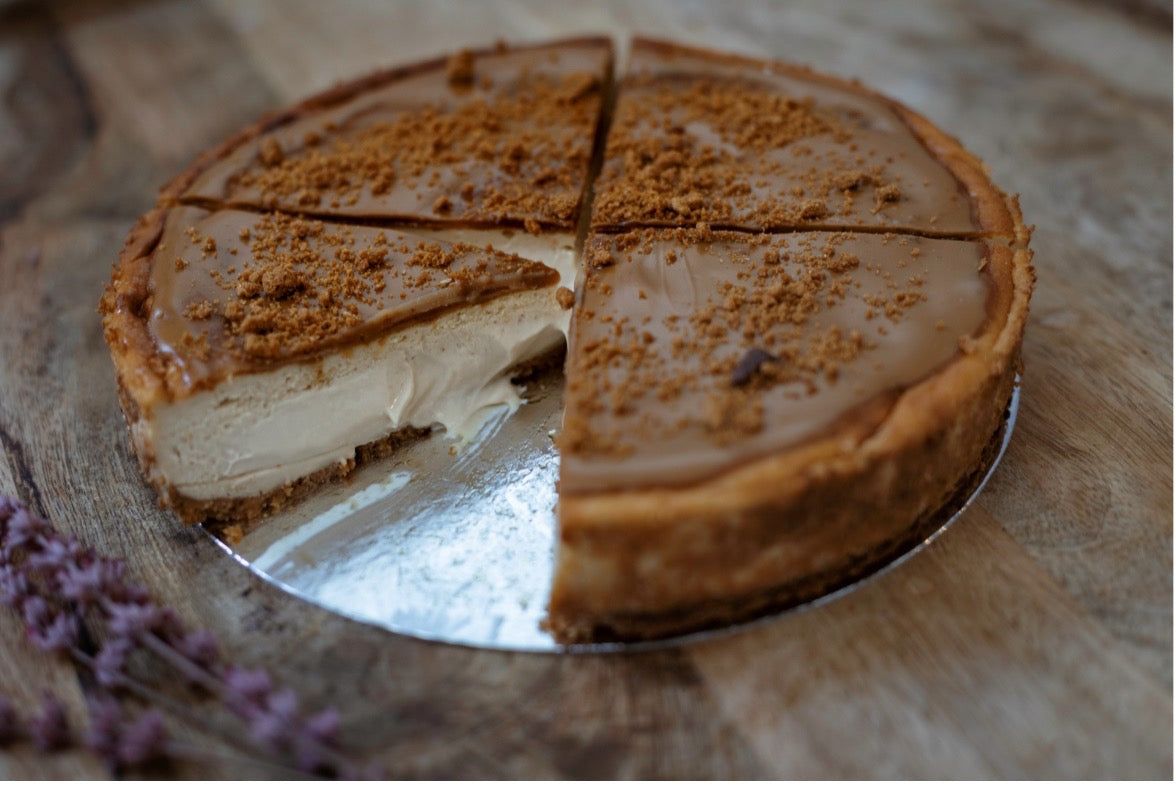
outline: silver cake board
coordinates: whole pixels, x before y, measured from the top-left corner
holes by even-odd
[[[439,432],[399,447],[392,456],[360,466],[348,481],[325,488],[254,527],[236,543],[213,539],[241,564],[288,593],[340,615],[403,635],[475,647],[526,652],[621,651],[673,644],[722,631],[713,630],[650,643],[562,646],[541,628],[550,587],[555,544],[558,459],[553,440],[562,414],[562,377],[557,371],[529,381],[524,404],[512,413],[503,408],[487,413],[479,431],[468,441],[456,441]],[[932,518],[931,534],[901,545],[820,597],[772,614],[789,613],[834,599],[910,557],[960,517],[988,481],[1009,443],[1020,398],[1017,384],[988,465],[978,467],[973,483]]]

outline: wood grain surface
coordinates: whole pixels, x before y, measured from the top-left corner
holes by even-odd
[[[1050,777],[1170,777],[1172,773],[1172,18],[1169,4],[1049,2],[635,2],[148,2],[0,3],[0,486],[106,553],[118,555],[191,625],[212,628],[237,661],[267,664],[312,706],[338,705],[345,738],[397,777]],[[466,45],[585,32],[649,34],[798,62],[863,80],[926,114],[987,161],[998,184],[1021,195],[1040,276],[1026,338],[1020,417],[1009,453],[975,506],[921,555],[841,600],[703,643],[623,656],[553,656],[498,653],[420,642],[333,617],[256,580],[201,535],[158,509],[130,453],[95,307],[125,233],[162,184],[201,151],[261,114],[346,77]],[[0,612],[0,693],[31,706],[46,687],[63,697],[82,726],[88,680],[69,665],[37,655],[7,610]],[[2,777],[105,777],[103,765],[83,753],[42,754],[20,745],[0,756]],[[213,761],[169,771],[183,777],[267,777],[261,765]],[[217,746],[172,717],[176,734],[217,754]]]

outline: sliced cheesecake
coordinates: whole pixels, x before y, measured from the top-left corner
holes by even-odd
[[[1020,207],[991,182],[981,162],[920,116],[859,85],[789,66],[638,38],[615,92],[607,39],[572,39],[549,44],[469,52],[376,74],[268,117],[202,157],[172,183],[133,231],[100,308],[135,449],[162,502],[185,520],[252,520],[402,439],[439,425],[454,433],[485,405],[519,402],[510,376],[560,351],[568,332],[558,514],[560,528],[548,625],[561,642],[648,638],[723,623],[811,598],[863,574],[936,527],[944,503],[969,490],[1013,392],[1033,275]]]
[[[572,245],[554,236],[502,235],[494,239],[500,248],[518,248],[563,267],[563,271],[486,245],[492,232],[467,233],[483,245],[461,242],[461,231],[411,232],[335,223],[307,217],[181,206],[157,213],[141,225],[142,252],[123,259],[104,304],[106,329],[137,454],[162,500],[184,520],[248,520],[281,505],[302,490],[348,473],[359,449],[369,452],[439,425],[456,434],[484,406],[519,403],[509,375],[562,349],[568,315],[559,295],[561,278],[571,275]]]

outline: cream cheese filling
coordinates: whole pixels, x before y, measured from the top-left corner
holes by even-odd
[[[272,371],[235,376],[206,391],[158,405],[139,423],[137,437],[154,448],[154,473],[183,496],[198,500],[245,498],[266,493],[322,469],[354,458],[356,448],[406,428],[440,427],[457,436],[489,406],[518,406],[522,400],[508,378],[511,370],[558,347],[565,340],[571,313],[556,302],[556,287],[506,294],[487,302],[455,310],[436,320],[411,324],[383,337],[313,361],[282,366]],[[421,230],[413,234],[485,245],[541,262],[560,271],[562,284],[570,286],[575,274],[575,238],[570,235],[539,235],[481,231]]]

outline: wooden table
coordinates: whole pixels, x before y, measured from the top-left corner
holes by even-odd
[[[991,2],[788,3],[562,2],[359,3],[102,1],[3,4],[0,13],[0,491],[12,493],[107,553],[119,555],[192,625],[213,628],[236,660],[266,663],[311,705],[336,704],[344,714],[344,737],[384,763],[389,774],[454,777],[1169,777],[1172,772],[1172,49],[1170,8],[1163,3]],[[95,307],[125,233],[162,184],[199,152],[255,117],[345,77],[465,45],[587,31],[638,32],[803,62],[865,81],[933,118],[990,163],[996,182],[1022,196],[1040,275],[1027,334],[1021,413],[1010,450],[981,498],[946,535],[899,569],[831,604],[707,642],[627,656],[551,656],[496,653],[420,642],[341,620],[260,583],[202,536],[156,508],[130,453]],[[68,664],[37,655],[10,612],[0,612],[0,692],[27,703],[52,687],[81,719],[88,682]],[[0,757],[0,776],[103,777],[100,763],[81,753],[43,755],[21,746]],[[264,767],[213,763],[174,770],[183,776],[268,776]]]

